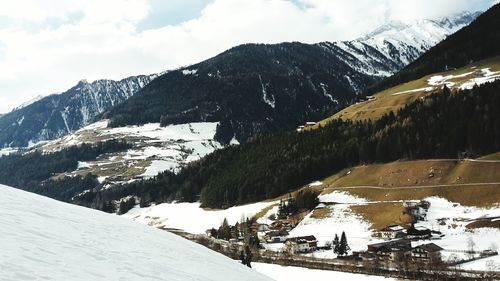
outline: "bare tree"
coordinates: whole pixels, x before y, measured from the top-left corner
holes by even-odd
[[[469,236],[467,239],[467,250],[466,252],[469,259],[473,259],[474,258],[475,248],[476,245],[473,239]]]

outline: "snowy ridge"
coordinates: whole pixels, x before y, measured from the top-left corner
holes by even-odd
[[[27,147],[29,143],[37,143],[44,141],[56,139],[79,129],[89,124],[98,115],[129,98],[158,76],[157,74],[131,77],[119,81],[109,80],[98,80],[90,83],[83,79],[78,84],[64,93],[52,95],[28,102],[2,117],[0,121],[0,147]]]
[[[168,280],[177,281],[194,280],[231,281],[236,280],[249,281],[272,280],[232,260],[170,233],[138,224],[116,216],[77,206],[63,203],[40,196],[0,185],[0,221],[3,226],[0,230],[1,241],[0,246],[1,280],[70,280],[75,281],[86,280]]]
[[[39,95],[34,98],[30,100],[25,102],[18,106],[13,109],[12,111],[18,110],[28,106],[44,98],[44,97],[45,96]]]
[[[337,53],[339,58],[358,72],[381,77],[386,77],[391,75],[400,69],[412,62],[423,53],[444,39],[449,35],[457,31],[467,25],[477,17],[481,13],[462,13],[451,17],[432,20],[431,19],[415,20],[406,22],[398,21],[392,21],[385,25],[378,28],[364,36],[355,40],[351,41],[328,43],[329,42],[321,43],[323,47]],[[356,87],[349,77],[349,83]]]

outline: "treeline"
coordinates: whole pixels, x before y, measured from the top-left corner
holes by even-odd
[[[239,146],[232,146],[215,152],[200,161],[192,163],[177,174],[165,172],[152,179],[92,193],[87,193],[80,203],[89,204],[97,199],[105,202],[131,195],[140,196],[143,206],[153,202],[164,202],[172,200],[192,201],[201,200],[204,207],[224,207],[258,201],[280,195],[304,185],[316,179],[328,176],[342,169],[362,163],[388,162],[400,159],[456,158],[458,153],[466,151],[477,156],[500,150],[500,116],[495,110],[500,107],[500,82],[496,82],[451,94],[446,87],[442,92],[433,94],[424,99],[416,101],[397,112],[388,114],[376,122],[358,122],[335,120],[323,128],[297,133],[293,132],[256,138]]]
[[[64,178],[56,180],[48,180],[56,174],[77,170],[79,161],[86,161],[95,160],[99,155],[128,149],[132,146],[125,141],[111,140],[112,141],[100,142],[93,144],[83,144],[71,147],[52,153],[43,153],[39,151],[25,154],[16,154],[0,157],[0,183],[47,196],[64,201],[69,201],[76,194],[86,189],[96,187],[98,184],[94,176],[84,177]]]
[[[481,15],[472,23],[468,26],[451,35],[446,39],[432,48],[415,61],[393,76],[369,88],[369,93],[373,93],[410,81],[420,78],[430,73],[435,73],[444,71],[450,68],[457,68],[462,67],[474,62],[500,55],[500,49],[499,45],[500,39],[500,4],[497,4]]]

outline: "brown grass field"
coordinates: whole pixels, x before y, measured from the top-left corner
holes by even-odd
[[[414,101],[435,92],[439,87],[435,87],[434,91],[428,91],[422,90],[406,93],[403,92],[421,89],[431,86],[428,83],[428,79],[433,76],[440,75],[444,76],[465,74],[478,69],[489,68],[493,71],[500,71],[500,56],[477,62],[459,69],[445,72],[428,75],[416,80],[393,87],[380,92],[374,95],[375,99],[370,101],[362,102],[352,105],[329,117],[319,122],[320,124],[311,128],[317,128],[326,124],[334,119],[353,120],[377,120],[390,111],[397,112],[397,110]],[[475,73],[464,77],[450,79],[449,82],[463,82],[477,76]]]

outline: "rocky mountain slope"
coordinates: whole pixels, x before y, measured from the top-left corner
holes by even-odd
[[[474,23],[453,34],[446,40],[441,42],[432,48],[418,59],[393,76],[370,88],[370,92],[373,93],[410,81],[414,80],[426,75],[465,66],[474,62],[500,55],[500,49],[498,45],[500,38],[498,31],[500,28],[500,20],[498,16],[500,13],[500,4],[496,4],[476,19]]]
[[[220,122],[217,132],[216,138],[224,144],[235,137],[239,141],[244,141],[255,135],[290,130],[302,123],[321,119],[349,104],[370,85],[394,73],[415,59],[433,45],[473,20],[478,14],[467,13],[440,20],[424,20],[408,23],[392,22],[359,39],[353,41],[332,43],[326,42],[316,44],[286,43],[271,45],[255,44],[241,45],[203,62],[165,74],[146,87],[135,96],[107,112],[104,116],[110,119],[113,126],[159,122],[163,125],[192,122]]]
[[[25,104],[0,117],[0,147],[25,147],[43,141],[55,139],[77,130],[90,123],[95,116],[126,100],[154,79],[158,75],[128,77],[120,81],[106,80],[100,80],[90,83],[84,80],[80,81],[76,86],[63,93],[40,98]]]

